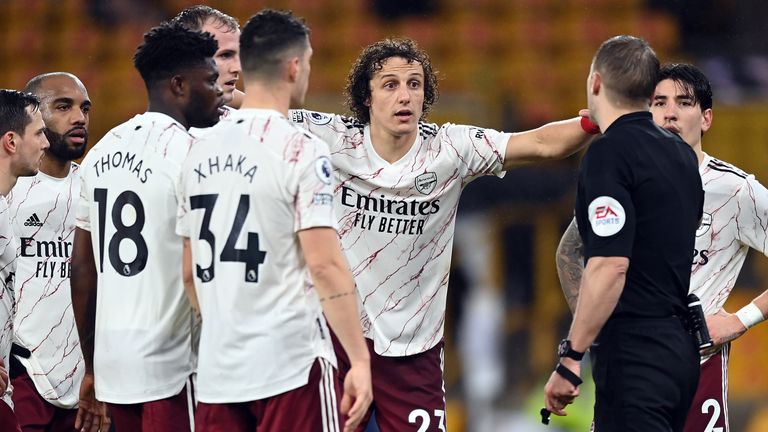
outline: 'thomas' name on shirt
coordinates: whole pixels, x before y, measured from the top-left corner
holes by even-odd
[[[722,308],[734,286],[750,248],[754,248],[764,254],[768,254],[768,191],[751,175],[745,173],[734,166],[705,154],[704,159],[699,168],[705,193],[703,215],[701,223],[696,233],[695,251],[693,257],[690,291],[701,299],[705,314],[712,314]]]
[[[149,112],[137,116],[111,130],[88,153],[81,166],[82,178],[81,196],[77,208],[77,227],[90,231],[98,278],[94,364],[96,396],[104,402],[128,404],[156,400],[178,394],[192,372],[191,343],[191,309],[184,293],[181,275],[182,241],[174,232],[177,203],[177,178],[181,165],[189,150],[192,139],[183,126],[165,114]]]
[[[369,126],[342,116],[300,110],[291,112],[292,121],[317,135],[329,144],[337,184],[334,195],[342,247],[350,263],[362,304],[361,320],[366,337],[373,339],[375,351],[383,356],[407,356],[428,350],[442,339],[446,301],[446,296],[457,205],[463,187],[475,178],[484,175],[503,176],[503,159],[510,134],[469,126],[420,123],[418,137],[408,153],[395,163],[390,164],[377,155],[371,143]]]
[[[19,244],[16,275],[16,310],[14,322],[14,341],[32,352],[29,358],[18,358],[41,396],[50,403],[58,407],[68,409],[76,408],[79,400],[79,391],[85,368],[72,308],[70,288],[71,256],[75,225],[75,206],[80,193],[80,166],[73,163],[67,176],[63,178],[54,178],[41,172],[31,177],[20,177],[8,197],[11,221]]]
[[[312,364],[320,356],[335,363],[329,333],[299,245],[298,232],[312,227],[335,227],[332,200],[332,172],[327,144],[289,123],[281,113],[271,110],[241,109],[209,130],[208,134],[195,143],[183,167],[179,184],[179,205],[177,233],[190,239],[196,290],[202,315],[197,384],[199,401],[210,403],[232,403],[259,400],[306,385]]]

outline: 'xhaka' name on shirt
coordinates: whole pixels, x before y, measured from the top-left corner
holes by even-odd
[[[223,167],[220,165],[220,161],[218,155],[213,158],[208,158],[207,171],[204,163],[198,163],[198,167],[194,171],[197,175],[197,179],[198,183],[209,176],[215,174],[228,171],[238,173],[250,179],[250,183],[252,183],[258,166],[253,165],[244,172],[243,171],[243,165],[246,161],[246,156],[242,155],[237,155],[237,162],[235,162],[233,155],[229,154],[226,158]]]

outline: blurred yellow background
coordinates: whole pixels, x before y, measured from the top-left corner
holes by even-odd
[[[702,58],[685,49],[680,16],[642,0],[445,0],[397,2],[416,12],[398,17],[382,17],[387,1],[359,0],[214,0],[202,2],[238,18],[242,24],[261,7],[289,8],[309,23],[314,51],[307,108],[344,113],[342,92],[348,70],[363,46],[387,36],[412,37],[429,53],[440,78],[440,98],[428,120],[439,123],[449,121],[513,131],[576,115],[585,105],[585,81],[593,53],[602,41],[616,34],[632,34],[647,39],[663,62],[696,62]],[[457,248],[447,321],[446,385],[448,390],[448,423],[450,431],[535,431],[542,384],[555,364],[555,344],[566,332],[571,319],[557,280],[554,262],[556,245],[571,215],[578,155],[566,161],[512,173],[502,182],[475,182],[465,194],[471,202],[458,215],[457,237],[466,220],[475,232]],[[20,89],[35,74],[60,70],[71,72],[83,79],[92,100],[90,142],[92,146],[106,131],[147,108],[143,82],[132,66],[132,55],[146,30],[197,1],[182,0],[0,0],[0,87]],[[714,126],[704,139],[705,151],[755,174],[764,184],[768,177],[768,98],[750,86],[735,96],[731,87],[723,104],[715,84]],[[768,431],[768,375],[761,370],[768,361],[768,324],[754,328],[735,343],[731,358],[730,415],[733,431]],[[486,379],[501,390],[486,395],[487,415],[468,402],[467,365],[459,345],[472,346],[473,333],[460,320],[475,289],[491,289],[490,297],[502,301],[501,329],[496,348],[503,359],[503,371]],[[765,257],[752,252],[726,310],[734,311],[768,287],[768,267]],[[592,410],[588,398],[580,407],[570,407],[576,424],[555,419],[547,430],[584,430]],[[489,251],[479,264],[463,258],[474,253],[475,246]],[[480,427],[478,417],[493,416],[492,422]],[[719,1],[702,1],[702,6],[718,7]]]

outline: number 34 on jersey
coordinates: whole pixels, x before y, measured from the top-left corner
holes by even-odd
[[[105,257],[105,244],[109,263],[115,271],[127,277],[135,276],[145,268],[148,258],[148,248],[142,233],[145,222],[145,213],[143,204],[140,198],[135,192],[125,191],[117,195],[109,215],[111,224],[115,229],[113,236],[105,243],[105,221],[107,217],[108,197],[108,189],[96,188],[94,192],[94,201],[98,202],[99,233],[99,271],[103,272]],[[245,264],[244,282],[258,283],[258,266],[264,262],[266,255],[265,251],[260,250],[258,233],[249,232],[247,236],[247,246],[244,250],[235,247],[250,208],[250,196],[241,194],[232,223],[232,227],[219,257],[221,262],[241,262]],[[204,213],[199,238],[208,244],[213,255],[216,250],[216,237],[210,229],[210,222],[219,194],[207,194],[190,196],[191,210],[202,209]],[[196,264],[195,274],[203,283],[212,281],[215,276],[215,260],[211,260],[211,264],[206,267]],[[125,248],[134,250],[133,258],[129,260],[120,254],[122,242],[128,242],[131,246]]]

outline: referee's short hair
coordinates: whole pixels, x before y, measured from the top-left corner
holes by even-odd
[[[38,98],[32,94],[8,89],[0,89],[0,135],[10,131],[23,135],[27,126],[31,123],[32,119],[27,111],[27,107],[31,107],[32,112],[39,110],[40,102]]]
[[[285,61],[290,58],[303,55],[309,47],[309,38],[310,30],[302,19],[294,15],[289,11],[282,11],[270,9],[264,9],[250,18],[243,28],[240,37],[240,54],[242,67],[245,74],[267,80],[272,80],[278,78]]]
[[[148,88],[155,83],[170,78],[184,70],[205,65],[206,59],[213,57],[218,48],[218,42],[208,33],[202,33],[188,28],[179,23],[165,22],[144,34],[144,41],[137,49],[133,59],[135,66]]]
[[[691,64],[682,64],[672,63],[663,65],[660,71],[659,82],[669,79],[675,82],[691,100],[694,105],[698,104],[702,112],[713,107],[713,94],[711,84],[705,74],[698,68]]]
[[[648,107],[658,81],[660,63],[654,51],[645,40],[632,36],[622,35],[606,40],[600,47],[594,57],[592,65],[594,70],[599,72],[607,89],[613,92],[616,97],[631,103],[645,103]]]

